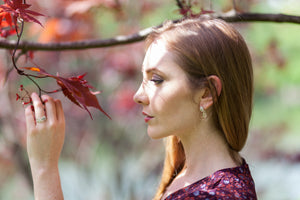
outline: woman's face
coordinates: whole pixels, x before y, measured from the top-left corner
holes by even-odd
[[[161,39],[156,42],[153,42],[146,53],[144,60],[142,69],[143,77],[143,81],[138,90],[134,96],[135,101],[143,106],[143,113],[145,116],[145,121],[148,125],[148,134],[152,139],[157,139],[172,135],[180,136],[183,134],[187,134],[196,128],[200,121],[197,101],[188,84],[188,81],[186,75],[182,69],[175,63],[171,53],[166,49],[165,42]]]

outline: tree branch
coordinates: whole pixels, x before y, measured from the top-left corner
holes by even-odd
[[[216,18],[219,18],[224,20],[228,22],[267,22],[286,23],[291,23],[300,24],[300,16],[289,15],[281,14],[270,14],[250,13],[237,13],[231,16],[224,14],[225,15],[216,16]]]
[[[49,51],[72,50],[77,50],[93,48],[100,48],[113,46],[133,43],[138,42],[144,40],[146,36],[150,33],[152,28],[147,28],[143,30],[131,35],[123,36],[117,36],[113,38],[96,40],[98,39],[92,40],[85,40],[77,41],[63,42],[41,43],[25,41],[20,42],[18,48],[26,51],[31,50]],[[4,40],[0,41],[0,48],[11,49],[13,49],[16,43],[15,41],[9,41]]]
[[[40,43],[37,42],[21,41],[17,49],[21,49],[24,51],[32,50],[47,51],[77,50],[108,47],[119,45],[129,44],[137,42],[144,40],[147,35],[152,32],[152,27],[140,31],[134,34],[125,36],[118,36],[113,38],[96,40],[87,40],[67,42]],[[287,15],[283,14],[271,14],[249,13],[233,13],[227,13],[220,15],[214,15],[213,17],[221,19],[228,22],[266,22],[287,23],[291,23],[300,24],[300,16]],[[0,48],[9,49],[14,49],[17,41],[0,40]],[[175,23],[181,20],[174,20]]]

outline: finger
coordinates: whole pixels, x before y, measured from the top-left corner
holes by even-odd
[[[59,100],[55,100],[56,109],[57,119],[59,121],[63,121],[65,120],[64,115],[64,114],[61,101]]]
[[[44,102],[45,106],[45,112],[47,117],[47,121],[49,120],[51,122],[55,122],[57,120],[56,107],[55,103],[53,99],[53,98],[50,97],[46,95],[44,95],[43,94],[42,99],[45,103]]]
[[[36,93],[32,93],[31,97],[32,99],[35,112],[35,119],[40,119],[44,116],[45,116],[44,106],[39,97]]]
[[[25,117],[26,121],[27,133],[29,133],[34,127],[35,126],[34,113],[32,109],[32,108],[31,104],[29,107],[28,105],[25,109]]]

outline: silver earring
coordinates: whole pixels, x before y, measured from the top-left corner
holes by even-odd
[[[204,108],[202,107],[204,106],[200,106],[200,111],[202,114],[203,119],[206,119],[207,118],[207,114]]]

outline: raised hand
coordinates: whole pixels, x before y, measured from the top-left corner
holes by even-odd
[[[60,154],[63,146],[65,134],[65,124],[64,115],[61,103],[59,100],[54,100],[50,97],[45,95],[41,97],[45,104],[43,104],[37,94],[33,92],[32,97],[33,104],[34,110],[30,106],[26,108],[25,112],[27,129],[27,150],[31,165],[57,165]]]
[[[65,120],[61,102],[46,95],[42,96],[42,102],[36,92],[31,95],[33,106],[28,106],[25,111],[27,130],[27,149],[33,178],[34,186],[35,199],[63,199],[62,190],[61,190],[58,166],[58,162],[64,141],[65,133]]]

